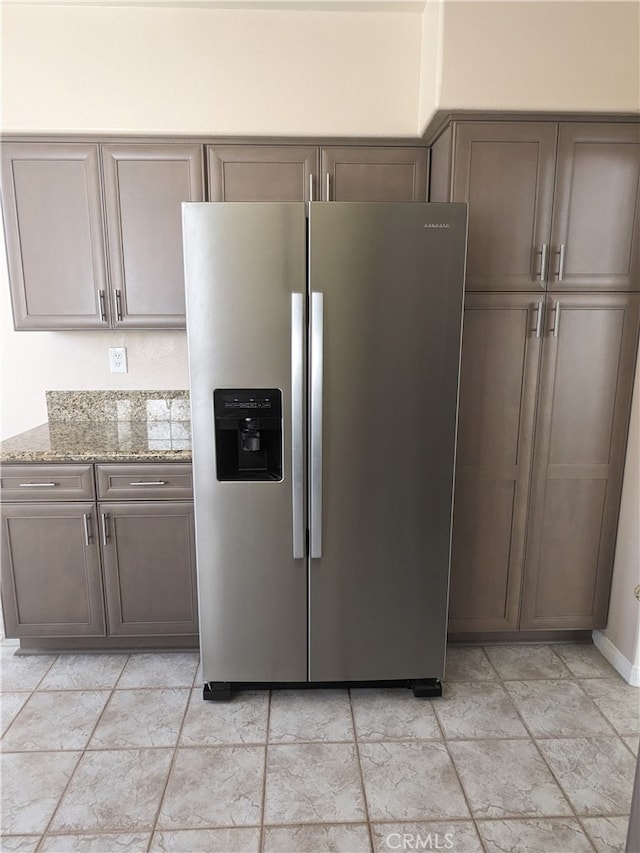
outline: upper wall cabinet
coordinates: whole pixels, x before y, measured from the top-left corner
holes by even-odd
[[[317,173],[318,151],[317,147],[300,147],[281,145],[223,145],[219,146],[209,145],[207,149],[208,181],[209,201],[309,201],[314,197],[313,188]]]
[[[121,327],[142,328],[184,328],[185,319],[182,255],[181,202],[204,200],[202,146],[195,144],[110,145],[63,143],[7,143],[2,146],[2,184],[4,215],[15,328],[56,330]],[[104,178],[104,206],[100,180],[100,155]]]
[[[360,147],[330,147],[321,149],[321,172],[323,177],[319,194],[323,200],[338,201],[426,201],[427,169],[427,149],[412,147]]]
[[[562,124],[559,130],[558,150],[548,276],[549,286],[556,291],[579,290],[616,291],[640,289],[639,275],[640,271],[640,129],[639,125],[581,124]]]
[[[186,201],[202,201],[204,196],[202,146],[195,144],[165,144],[102,145],[108,253],[111,285],[111,314],[114,327],[149,328],[182,328],[185,324],[185,310],[182,241],[181,202]]]
[[[107,283],[100,185],[98,144],[83,144],[4,143],[2,147],[2,199],[15,329],[59,329],[108,328]]]
[[[427,148],[356,146],[318,148],[281,145],[212,145],[207,147],[210,201],[426,201]]]
[[[535,289],[617,291],[640,289],[638,274],[638,217],[640,170],[640,127],[636,124],[543,123],[535,122],[456,122],[437,140],[432,149],[430,200],[469,202],[469,228],[466,290],[485,291],[518,291]]]

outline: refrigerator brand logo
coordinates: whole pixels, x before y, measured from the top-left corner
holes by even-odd
[[[425,223],[423,227],[430,229],[449,229],[451,224],[447,223]]]

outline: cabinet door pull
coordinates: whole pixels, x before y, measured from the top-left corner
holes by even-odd
[[[114,300],[116,319],[121,322],[123,318],[122,311],[122,304],[121,291],[118,289],[114,289]]]
[[[101,515],[102,542],[105,547],[108,545],[108,539],[109,539],[107,523],[108,521],[108,514],[103,512]]]
[[[537,305],[535,309],[536,314],[535,333],[535,338],[540,338],[541,336],[542,317],[543,309],[543,300],[540,300]]]
[[[83,514],[83,522],[84,538],[85,546],[89,547],[91,542],[90,525],[89,527],[90,521],[89,514]]]
[[[565,244],[561,244],[558,252],[559,258],[557,277],[558,282],[562,282],[564,274],[565,252]]]
[[[45,482],[41,483],[29,482],[19,483],[19,487],[30,488],[49,488],[56,487],[58,484],[54,482]]]
[[[560,302],[557,302],[555,308],[554,314],[553,331],[553,337],[557,338],[558,337],[560,322],[560,311],[561,309]]]
[[[544,284],[546,280],[546,272],[548,257],[548,244],[543,242],[541,249],[537,254],[540,254],[541,258],[540,265],[539,277],[539,281]]]
[[[312,173],[310,173],[309,176],[309,201],[313,201],[314,178]]]
[[[330,195],[330,174],[328,171],[326,174],[326,200],[329,201],[331,200]]]
[[[106,315],[105,290],[101,289],[100,288],[99,293],[100,319],[105,322],[107,318]]]
[[[166,481],[162,481],[158,480],[159,481],[140,481],[130,482],[129,486],[162,486],[166,485]]]

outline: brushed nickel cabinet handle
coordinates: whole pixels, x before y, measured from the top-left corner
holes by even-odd
[[[540,300],[537,305],[535,309],[536,313],[535,334],[536,339],[541,337],[542,318],[543,308],[543,300]]]
[[[90,519],[88,514],[83,514],[83,524],[84,538],[85,546],[89,547],[90,545],[91,537],[89,523]]]
[[[134,487],[145,486],[163,486],[167,484],[166,481],[162,481],[158,480],[159,481],[140,481],[130,482],[129,485]]]
[[[539,276],[539,281],[544,284],[546,280],[546,272],[548,260],[548,248],[549,248],[547,243],[543,243],[541,249],[537,254],[541,255],[540,269]]]
[[[558,252],[559,258],[557,277],[558,282],[562,282],[564,275],[565,251],[565,244],[561,244]]]
[[[560,311],[561,309],[560,302],[557,302],[555,308],[554,314],[553,333],[553,337],[557,338],[558,337],[560,322]]]
[[[100,319],[105,322],[107,318],[106,313],[105,292],[102,288],[99,292]]]
[[[104,547],[108,546],[108,539],[109,539],[107,523],[108,521],[108,514],[103,512],[101,515],[101,520],[102,540]]]
[[[312,173],[310,173],[309,176],[309,201],[313,201],[314,178],[314,177]]]
[[[19,483],[19,487],[30,488],[49,488],[56,487],[58,484],[54,482],[44,482],[40,483],[30,482],[24,483]]]
[[[118,289],[114,289],[114,302],[116,318],[118,321],[122,321],[123,317],[122,312],[122,304],[121,291]]]
[[[329,201],[331,200],[330,195],[330,174],[328,171],[326,174],[326,200]]]

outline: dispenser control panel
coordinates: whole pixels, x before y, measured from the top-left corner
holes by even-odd
[[[221,481],[282,481],[282,392],[278,389],[215,389],[214,394],[214,415],[217,479]]]

